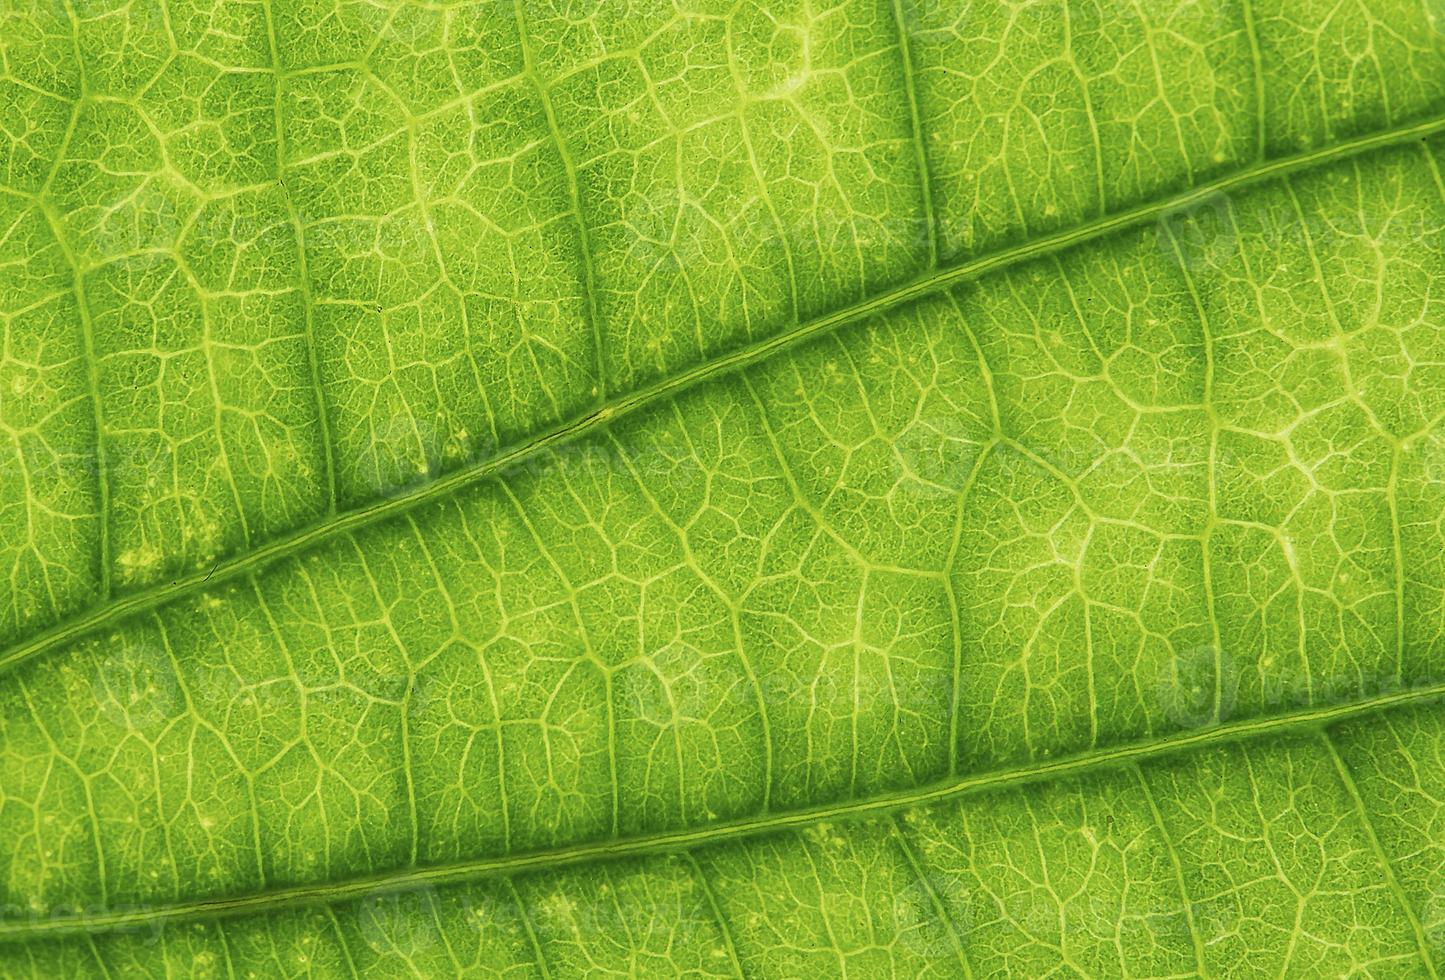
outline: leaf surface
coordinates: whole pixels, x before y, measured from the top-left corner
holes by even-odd
[[[0,644],[0,975],[1141,975],[1434,975],[1445,954],[1440,823],[1445,590],[1445,299],[1445,24],[1433,4],[840,1],[710,3],[16,2],[0,11]]]

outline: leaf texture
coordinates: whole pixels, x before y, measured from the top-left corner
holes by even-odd
[[[1437,5],[1190,0],[815,0],[385,3],[356,0],[6,0],[0,17],[0,794],[0,975],[505,975],[934,976],[1435,975],[1444,959],[1445,678],[1445,309],[1445,22]]]

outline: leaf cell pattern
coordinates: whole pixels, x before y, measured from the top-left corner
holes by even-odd
[[[1445,344],[1437,282],[1445,280],[1445,24],[1434,4],[1165,0],[370,3],[347,0],[14,0],[0,16],[0,644],[0,975],[151,975],[1435,975],[1445,952],[1439,656],[1445,636]]]

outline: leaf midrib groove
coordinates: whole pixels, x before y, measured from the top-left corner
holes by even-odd
[[[899,285],[614,398],[593,410],[545,429],[488,458],[470,464],[396,496],[382,498],[352,510],[331,515],[213,566],[104,601],[0,652],[0,673],[131,616],[257,571],[334,538],[376,524],[486,480],[544,452],[570,442],[609,423],[711,379],[760,362],[821,335],[1000,270],[1183,211],[1214,196],[1374,150],[1426,138],[1445,130],[1445,113],[1251,166],[1184,191],[934,270]]]
[[[474,859],[313,884],[283,886],[242,895],[93,912],[42,912],[25,921],[0,919],[0,943],[59,936],[130,930],[337,903],[423,888],[435,888],[602,861],[678,852],[823,824],[887,816],[911,808],[1110,769],[1237,742],[1328,730],[1341,723],[1445,698],[1445,680],[1326,706],[1303,708],[1087,751],[1051,760],[998,768],[870,797],[631,837],[606,839],[523,853]]]

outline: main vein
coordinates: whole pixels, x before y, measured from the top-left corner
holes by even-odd
[[[964,775],[894,793],[644,835],[587,842],[552,849],[489,857],[305,885],[281,887],[247,894],[108,911],[52,914],[40,913],[29,919],[0,920],[0,943],[50,936],[113,931],[335,903],[416,889],[448,886],[528,872],[541,872],[583,863],[681,851],[832,822],[879,817],[914,807],[1051,780],[1246,740],[1261,739],[1308,731],[1323,731],[1340,723],[1445,697],[1445,681],[1333,705],[1306,708],[1097,749],[1065,757]]]
[[[370,526],[498,475],[528,459],[579,438],[608,423],[710,379],[752,365],[813,338],[996,271],[1184,211],[1215,196],[1365,152],[1425,138],[1445,130],[1444,114],[1248,167],[1180,193],[932,271],[900,285],[625,394],[619,394],[595,410],[546,429],[487,458],[472,463],[403,494],[324,518],[221,563],[106,601],[0,652],[0,673],[139,612],[150,611],[170,601],[242,577],[336,537]]]

